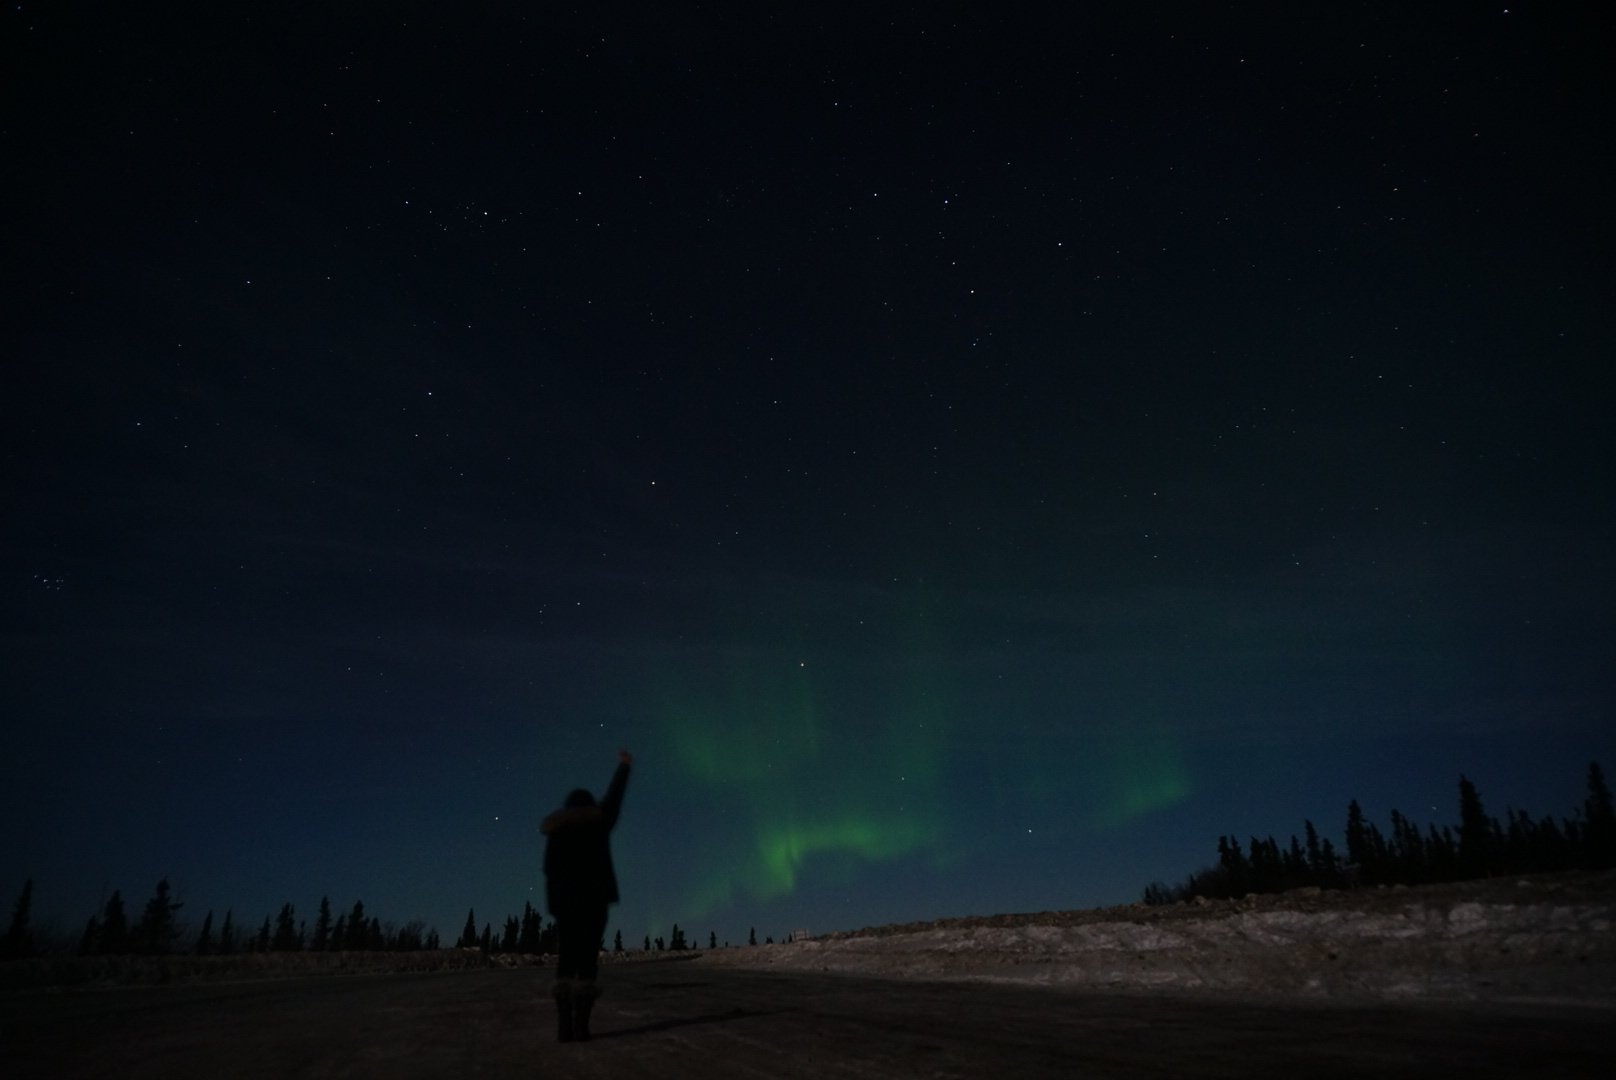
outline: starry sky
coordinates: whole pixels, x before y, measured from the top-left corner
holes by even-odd
[[[633,941],[679,920],[701,939],[1123,902],[1214,859],[1216,836],[1340,830],[1346,803],[1451,823],[1461,771],[1494,810],[1570,813],[1590,759],[1616,768],[1612,387],[1612,28],[1587,5],[1004,5],[830,5],[8,5],[0,29],[0,350],[1,886],[5,903],[32,877],[38,917],[73,932],[113,887],[141,899],[166,875],[193,916],[228,908],[253,924],[288,900],[309,917],[321,896],[453,933],[542,897],[540,820],[575,785],[603,790],[621,746],[638,759],[614,845],[624,898],[611,923]]]

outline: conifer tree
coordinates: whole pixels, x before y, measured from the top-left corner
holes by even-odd
[[[129,951],[129,930],[120,891],[115,890],[105,905],[99,934],[97,951],[104,954],[122,954]]]
[[[1250,890],[1251,867],[1241,850],[1239,843],[1233,836],[1219,838],[1218,847],[1220,865],[1226,879],[1228,895],[1236,898],[1243,897]]]
[[[466,948],[476,947],[478,943],[477,931],[475,926],[474,909],[468,909],[468,917],[460,938],[457,943],[457,947]]]
[[[368,923],[362,901],[356,901],[348,917],[348,934],[346,948],[353,950],[363,950],[369,948],[368,935]]]
[[[271,918],[267,915],[255,942],[253,951],[260,953],[268,952],[271,940]]]
[[[1377,825],[1370,821],[1367,826],[1365,835],[1369,861],[1366,865],[1364,880],[1366,884],[1377,884],[1388,883],[1388,868],[1390,859],[1389,846]]]
[[[331,945],[331,949],[335,951],[341,951],[349,948],[346,915],[339,915],[333,927]]]
[[[1326,887],[1339,888],[1342,884],[1339,859],[1332,840],[1326,837],[1322,842],[1323,883]]]
[[[1493,824],[1485,813],[1482,802],[1473,783],[1461,774],[1459,783],[1460,801],[1460,817],[1458,863],[1459,878],[1467,880],[1486,876],[1491,870],[1492,856]]]
[[[1323,877],[1322,864],[1322,850],[1319,836],[1311,820],[1304,820],[1304,828],[1307,864],[1310,875],[1316,879]]]
[[[624,952],[623,944],[622,933],[619,929],[615,935],[613,951],[619,953]]]
[[[652,945],[649,935],[646,935],[642,949],[647,952],[651,951]]]
[[[1457,852],[1453,835],[1450,828],[1445,825],[1439,832],[1433,823],[1428,827],[1427,848],[1427,858],[1431,880],[1439,882],[1454,881],[1457,871]]]
[[[154,895],[145,906],[141,918],[132,936],[132,944],[136,951],[155,954],[163,954],[168,952],[176,932],[174,914],[184,904],[169,900],[170,887],[166,877],[157,884]]]
[[[1305,884],[1309,878],[1309,869],[1306,855],[1297,837],[1293,833],[1285,857],[1286,889]]]
[[[1370,860],[1368,842],[1363,811],[1355,799],[1349,803],[1345,832],[1345,838],[1348,862],[1361,879],[1365,868]]]
[[[710,936],[709,948],[713,949],[717,947],[716,935],[716,931],[711,931]]]
[[[30,927],[32,880],[27,879],[13,910],[13,915],[4,939],[0,941],[0,957],[9,958],[21,958],[31,955],[33,951]]]
[[[491,924],[486,924],[480,937],[477,943],[483,953],[488,954],[492,952],[492,929]]]
[[[231,955],[236,949],[236,933],[233,925],[232,910],[227,908],[227,913],[222,924],[219,937],[218,953],[222,955]]]
[[[197,956],[208,956],[214,949],[214,944],[212,936],[213,913],[211,909],[205,917],[196,942],[194,951]]]
[[[755,927],[751,927],[749,933],[748,945],[753,946],[757,945],[757,942],[755,932]]]
[[[514,916],[509,916],[506,921],[502,938],[500,944],[500,951],[504,953],[516,953],[520,937],[520,921]]]
[[[679,928],[677,924],[674,924],[671,933],[670,944],[670,951],[684,951],[687,947],[684,932]]]
[[[1613,806],[1612,795],[1598,763],[1594,762],[1588,766],[1588,794],[1584,803],[1583,864],[1591,869],[1605,869],[1616,866],[1616,806]]]
[[[372,950],[382,950],[385,946],[385,937],[379,917],[373,917],[370,923],[366,947]]]
[[[294,908],[289,902],[284,904],[277,916],[272,946],[275,951],[295,951],[298,947]]]
[[[312,947],[315,951],[326,951],[331,945],[331,934],[332,924],[330,904],[328,896],[322,896],[318,912]]]
[[[87,956],[95,954],[99,947],[99,938],[100,924],[97,917],[91,916],[87,923],[79,944],[78,955]]]
[[[535,954],[541,952],[542,919],[539,913],[533,909],[531,903],[525,903],[519,943],[519,951],[524,954]]]

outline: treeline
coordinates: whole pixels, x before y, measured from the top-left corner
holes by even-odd
[[[79,955],[225,955],[274,952],[399,951],[435,950],[441,947],[438,932],[417,919],[399,928],[368,914],[361,900],[335,918],[328,898],[322,898],[311,930],[289,902],[254,928],[236,923],[230,909],[216,925],[213,910],[206,914],[194,938],[188,938],[176,915],[184,903],[174,900],[165,878],[132,922],[120,891],[114,891],[97,914],[90,917],[74,951]],[[455,944],[461,948],[477,948],[486,953],[553,955],[559,951],[555,925],[526,902],[521,916],[507,915],[499,932],[488,922],[479,932],[474,909],[468,912],[465,926]],[[33,881],[28,880],[17,900],[7,933],[0,940],[0,959],[26,958],[47,951],[35,935],[31,924]],[[674,923],[669,938],[644,936],[643,951],[681,951],[701,947],[688,943],[686,931]],[[616,932],[611,950],[626,952],[621,930]],[[720,948],[716,931],[710,931],[706,948]],[[758,945],[755,928],[750,931],[747,945]],[[72,946],[59,942],[52,951],[64,951]]]
[[[491,924],[486,923],[480,935],[476,927],[475,909],[468,910],[467,922],[455,945],[460,948],[479,948],[485,953],[528,954],[537,955],[558,953],[557,937],[554,922],[544,923],[541,914],[526,902],[522,916],[506,916],[502,932],[496,932]]]
[[[120,891],[115,889],[100,911],[89,918],[76,946],[77,955],[166,955],[186,952],[196,955],[229,955],[241,953],[380,950],[409,951],[440,948],[438,932],[416,919],[399,928],[367,914],[362,902],[356,901],[352,909],[333,918],[329,898],[322,898],[312,932],[297,916],[293,904],[285,903],[275,917],[266,916],[257,929],[237,924],[230,910],[216,927],[212,910],[207,913],[194,939],[187,943],[176,914],[184,904],[171,898],[169,881],[162,879],[136,919],[131,920]],[[31,927],[32,880],[27,881],[16,905],[8,932],[0,942],[0,958],[13,959],[37,955],[45,951]]]
[[[459,948],[476,948],[488,954],[554,954],[558,952],[558,940],[554,922],[547,921],[527,902],[521,916],[510,915],[505,918],[502,930],[496,931],[492,922],[485,922],[481,931],[477,929],[476,909],[470,909],[463,929],[455,945]],[[687,941],[686,932],[674,923],[669,938],[644,936],[643,951],[683,951],[693,948]],[[615,933],[611,950],[620,953],[626,951],[621,930]],[[710,931],[707,948],[720,948],[715,931]],[[750,932],[748,945],[757,945],[755,929]],[[607,949],[604,937],[598,945],[603,952]],[[774,943],[771,936],[766,943]]]
[[[1457,827],[1428,825],[1424,830],[1394,808],[1387,832],[1366,818],[1355,799],[1348,805],[1342,853],[1330,839],[1320,837],[1312,821],[1305,821],[1303,839],[1293,834],[1287,847],[1273,839],[1252,837],[1245,850],[1234,836],[1218,837],[1218,863],[1195,872],[1177,886],[1155,882],[1145,888],[1143,901],[1156,906],[1198,898],[1225,899],[1311,886],[1330,889],[1453,882],[1509,874],[1608,869],[1616,865],[1616,812],[1600,766],[1593,762],[1588,769],[1586,798],[1571,817],[1557,822],[1551,815],[1538,819],[1523,811],[1507,810],[1503,823],[1486,813],[1476,786],[1462,775],[1459,780],[1459,821]]]

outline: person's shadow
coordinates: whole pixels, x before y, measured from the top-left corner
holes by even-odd
[[[633,1036],[660,1032],[682,1027],[726,1022],[767,1015],[777,1010],[746,1010],[738,1007],[726,1012],[658,1021],[630,1028],[596,1032],[591,1036],[595,1040]]]

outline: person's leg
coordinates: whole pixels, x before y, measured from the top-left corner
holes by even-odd
[[[606,907],[574,920],[578,930],[577,979],[575,994],[575,1035],[580,1040],[590,1040],[589,1018],[594,1002],[598,995],[597,979],[599,951],[608,916]]]
[[[579,972],[580,959],[575,942],[577,935],[577,920],[573,917],[557,913],[556,928],[558,953],[556,975],[552,990],[557,1005],[558,1027],[558,1041],[565,1042],[573,1041],[577,1035],[574,1019],[577,981]]]

